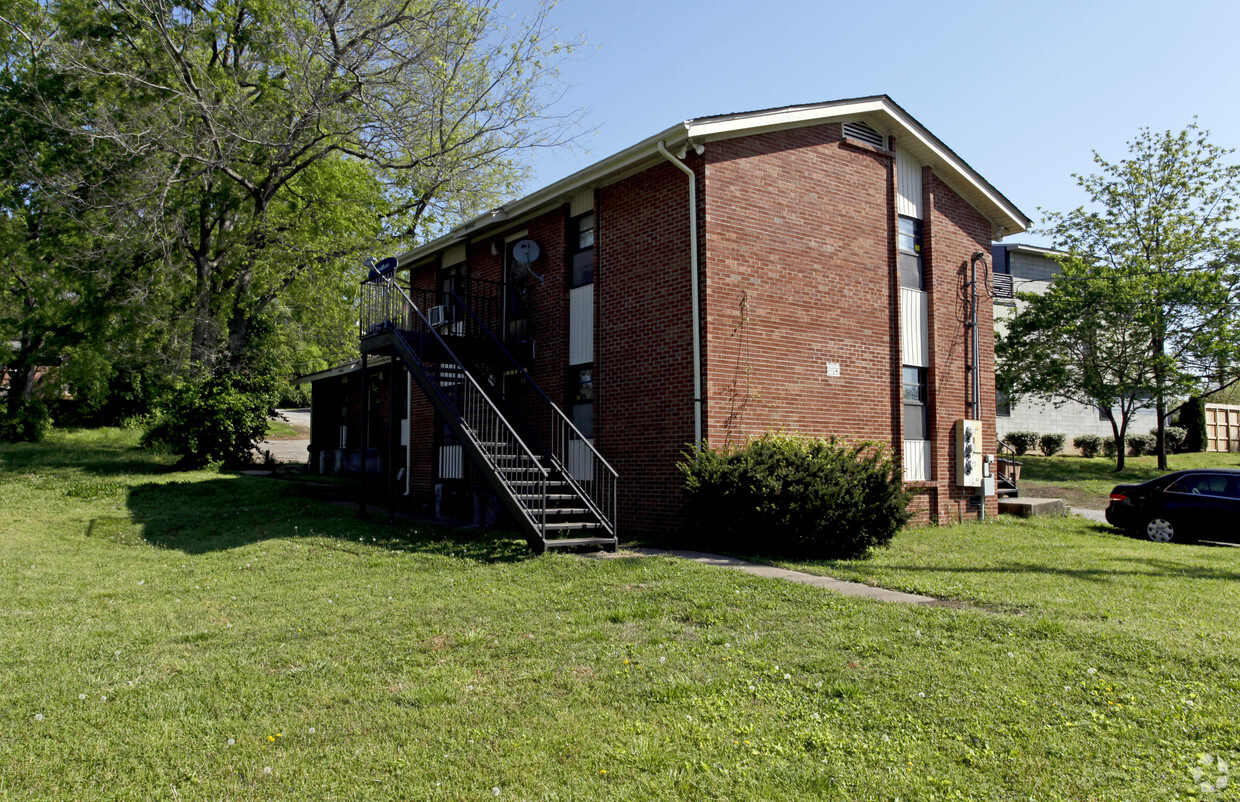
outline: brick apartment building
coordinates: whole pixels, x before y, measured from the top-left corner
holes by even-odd
[[[376,490],[417,508],[465,512],[476,486],[488,486],[526,529],[536,550],[562,542],[614,543],[615,530],[673,537],[685,527],[678,460],[696,442],[737,443],[771,429],[879,442],[900,456],[920,519],[953,519],[978,498],[979,488],[963,485],[956,440],[959,419],[980,420],[980,449],[993,452],[993,311],[978,262],[996,239],[1025,230],[1030,222],[1013,204],[886,95],[687,120],[522,199],[482,215],[428,244],[378,264],[363,291],[361,361],[313,375],[312,465],[327,469],[369,466]]]

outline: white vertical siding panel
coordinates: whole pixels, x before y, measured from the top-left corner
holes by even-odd
[[[897,208],[898,214],[922,220],[922,166],[905,151],[897,146],[896,152],[897,186]]]
[[[928,357],[929,352],[928,339],[928,297],[927,292],[901,287],[901,326],[902,362],[906,365],[921,367],[929,367]]]
[[[462,243],[448,247],[444,252],[443,259],[443,267],[451,266],[466,261],[466,245]]]
[[[572,196],[570,203],[570,215],[574,217],[594,209],[594,189],[583,189]]]
[[[568,364],[573,365],[592,362],[594,358],[594,319],[593,284],[587,285],[570,290],[570,317],[569,355]]]
[[[917,440],[904,440],[904,481],[926,481],[930,479],[931,452],[931,441]]]

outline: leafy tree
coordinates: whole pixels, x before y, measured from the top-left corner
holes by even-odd
[[[160,252],[145,239],[118,226],[118,211],[125,207],[130,185],[116,174],[106,147],[92,148],[86,136],[45,124],[28,111],[43,102],[53,102],[62,109],[91,107],[97,100],[100,86],[82,83],[72,87],[60,76],[42,69],[42,50],[33,38],[18,36],[14,25],[0,26],[0,82],[0,360],[10,387],[0,417],[16,424],[5,427],[7,438],[21,438],[41,431],[64,378],[59,369],[69,354],[75,354],[78,375],[95,379],[109,370],[108,360],[116,342],[127,340],[143,317],[136,310],[160,290],[151,282],[149,269]],[[2,21],[33,20],[38,10],[34,3],[6,5]],[[40,387],[35,376],[48,371]]]
[[[1232,151],[1212,144],[1194,122],[1181,131],[1156,133],[1144,128],[1129,144],[1129,156],[1115,163],[1093,155],[1100,173],[1075,177],[1090,199],[1090,207],[1047,215],[1047,230],[1057,248],[1068,253],[1059,293],[1048,293],[1046,302],[1031,301],[1030,310],[1048,326],[1061,325],[1034,306],[1065,305],[1059,310],[1093,319],[1084,327],[1105,334],[1095,323],[1123,321],[1122,338],[1141,337],[1116,348],[1117,335],[1093,340],[1113,358],[1140,360],[1141,371],[1115,364],[1089,381],[1079,380],[1085,373],[1066,371],[1056,377],[1066,381],[1047,385],[1055,395],[1084,395],[1105,408],[1106,396],[1136,398],[1133,393],[1147,393],[1157,413],[1158,467],[1166,469],[1166,420],[1172,400],[1206,392],[1235,379],[1240,361],[1240,233],[1237,223],[1240,166],[1227,161]],[[1123,297],[1131,309],[1127,314],[1103,296]],[[1069,304],[1069,296],[1096,298],[1098,305]],[[1008,358],[1023,361],[1018,349],[1009,349]],[[1101,294],[1091,284],[1106,288]]]
[[[165,359],[165,379],[198,381],[205,410],[219,377],[252,363],[254,348],[273,349],[290,373],[314,369],[353,350],[359,256],[423,241],[453,221],[509,194],[523,177],[522,150],[562,143],[576,119],[549,117],[545,108],[558,97],[556,64],[569,50],[548,27],[545,5],[521,22],[502,16],[493,0],[10,0],[0,10],[0,42],[6,79],[21,90],[0,101],[14,148],[4,156],[6,187],[33,188],[35,195],[8,200],[0,238],[22,243],[0,253],[8,263],[7,331],[28,330],[41,346],[22,350],[27,363],[75,355],[74,375],[102,409],[117,378],[147,375],[135,352],[144,349]],[[56,309],[90,300],[97,318],[130,327],[122,336]],[[46,209],[64,211],[57,219],[78,225],[36,240],[28,232],[45,230]],[[44,282],[34,306],[16,290],[33,276]],[[102,332],[91,343],[76,339],[86,330]],[[47,338],[57,328],[69,339]]]
[[[1072,402],[1101,409],[1112,427],[1117,448],[1117,471],[1124,468],[1125,452],[1124,443],[1132,414],[1146,406],[1154,374],[1149,362],[1151,333],[1142,310],[1146,299],[1142,285],[1107,264],[1086,261],[1070,254],[1061,261],[1062,271],[1044,294],[1019,293],[1017,314],[1008,322],[1007,331],[996,338],[997,381],[1014,398],[1032,394],[1050,398],[1057,404]]]
[[[234,364],[249,345],[251,326],[296,280],[372,249],[380,233],[396,240],[418,239],[448,217],[492,201],[522,177],[515,153],[562,139],[563,122],[542,116],[557,56],[564,51],[545,28],[545,8],[526,25],[507,30],[493,0],[225,0],[205,3],[197,0],[64,0],[50,4],[38,27],[49,68],[69,81],[108,86],[113,93],[87,109],[39,107],[47,122],[66,131],[83,132],[141,167],[132,174],[147,205],[142,215],[157,236],[174,244],[171,265],[182,285],[191,322],[189,362],[196,373]],[[306,236],[308,229],[328,231],[329,237]]]

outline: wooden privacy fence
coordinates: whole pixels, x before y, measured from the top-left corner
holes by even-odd
[[[1206,423],[1207,451],[1214,452],[1240,452],[1240,405],[1207,404],[1205,411]]]

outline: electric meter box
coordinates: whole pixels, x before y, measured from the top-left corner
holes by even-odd
[[[983,435],[981,421],[962,419],[957,421],[955,428],[956,484],[962,487],[981,487],[983,483]]]

